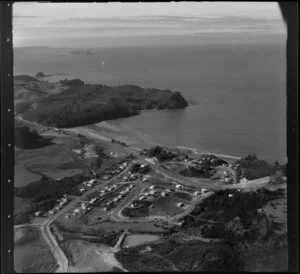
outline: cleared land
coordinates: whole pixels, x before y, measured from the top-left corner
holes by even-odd
[[[40,232],[39,228],[28,227],[30,228],[20,228],[15,231],[14,257],[15,272],[32,273],[42,273],[51,272],[57,268],[56,261],[44,240]]]

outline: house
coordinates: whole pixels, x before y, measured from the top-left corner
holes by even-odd
[[[178,202],[177,205],[179,207],[183,207],[185,205],[181,202]]]
[[[54,215],[54,211],[53,210],[49,210],[48,213],[52,215],[53,213]]]
[[[78,191],[82,192],[85,191],[85,190],[86,189],[82,188]]]
[[[33,214],[36,216],[40,216],[41,215],[41,211],[38,211]]]
[[[153,185],[152,185],[148,188],[151,190],[152,190],[156,187]]]
[[[229,183],[230,179],[231,178],[226,177],[224,180],[225,183]]]
[[[210,191],[206,188],[202,188],[201,191],[202,189],[202,193],[206,193]]]
[[[182,189],[182,185],[178,184],[176,186],[177,189]]]
[[[93,184],[98,181],[95,179],[91,179],[91,181],[90,179],[88,183],[91,184]]]
[[[195,191],[194,194],[194,196],[196,196],[200,194],[200,192],[199,191]]]
[[[90,204],[94,204],[97,199],[98,198],[93,198],[90,200]]]
[[[233,194],[228,194],[228,197],[233,197]]]
[[[260,207],[258,210],[257,208],[257,213],[262,213],[263,211],[262,207],[261,209]]]
[[[143,182],[147,182],[149,180],[147,178],[143,178],[142,180]]]
[[[66,214],[65,217],[65,218],[69,219],[70,218],[70,214]]]
[[[59,204],[60,207],[64,205],[66,202],[65,201],[61,201]]]
[[[114,198],[113,201],[116,202],[118,201],[118,198]]]
[[[74,213],[79,213],[80,211],[80,209],[79,208],[75,208],[74,211]]]

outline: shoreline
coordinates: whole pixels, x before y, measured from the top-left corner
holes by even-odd
[[[134,146],[129,144],[130,147],[142,149],[146,146],[157,146],[166,147],[172,149],[179,149],[189,151],[195,154],[200,155],[207,154],[211,154],[221,158],[229,159],[234,160],[238,160],[242,158],[242,157],[220,153],[216,153],[205,151],[199,151],[199,149],[185,146],[177,145],[170,145],[164,144],[152,139],[153,137],[149,135],[128,127],[122,124],[122,120],[117,119],[104,121],[93,125],[98,126],[99,130],[103,129],[112,135],[116,133],[115,138],[121,141],[127,141],[121,139],[127,139],[128,137],[121,134],[124,133],[130,135],[134,138],[133,143],[138,142],[138,146],[134,145]],[[98,134],[106,138],[104,131]],[[143,142],[139,141],[142,139]]]

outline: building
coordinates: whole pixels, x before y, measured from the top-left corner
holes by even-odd
[[[228,197],[233,197],[233,194],[228,194]]]
[[[178,184],[176,186],[177,189],[182,189],[182,185]]]
[[[78,191],[82,192],[85,191],[85,190],[86,189],[82,188]]]
[[[152,190],[156,187],[153,185],[152,185],[148,188],[151,190]]]
[[[97,198],[93,198],[90,200],[90,204],[94,204],[95,202],[96,200],[97,202]]]
[[[33,214],[37,217],[41,215],[41,211],[38,211]]]
[[[80,209],[79,208],[75,208],[74,211],[74,213],[79,213],[80,211]]]
[[[93,184],[98,181],[95,179],[91,179],[91,181],[90,179],[88,183],[91,184]]]
[[[177,205],[179,207],[183,207],[185,205],[181,202],[178,202]]]

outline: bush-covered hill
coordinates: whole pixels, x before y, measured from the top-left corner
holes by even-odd
[[[138,114],[140,110],[149,109],[175,109],[184,108],[188,105],[187,101],[183,98],[179,92],[172,92],[168,90],[150,89],[146,89],[136,86],[128,85],[112,87],[101,85],[85,85],[81,86],[72,86],[63,92],[51,95],[41,99],[38,105],[35,109],[26,112],[24,118],[30,120],[36,121],[46,125],[58,127],[70,127],[81,126],[106,120],[127,117]]]
[[[27,149],[32,149],[39,148],[50,145],[52,144],[50,140],[45,138],[41,136],[34,130],[32,130],[25,126],[16,126],[15,129],[15,145],[20,148]]]
[[[253,180],[272,175],[276,172],[274,167],[266,162],[266,161],[258,159],[256,155],[254,154],[249,154],[248,156],[244,158],[237,161],[236,164],[240,164],[237,170],[237,179],[239,180],[243,177],[244,177],[248,180]]]

